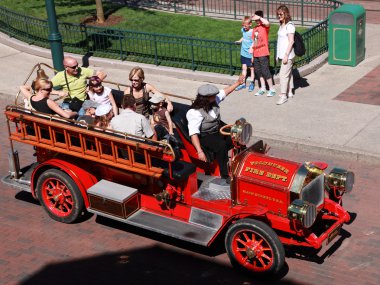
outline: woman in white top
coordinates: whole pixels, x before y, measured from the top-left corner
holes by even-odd
[[[291,17],[288,8],[284,5],[280,5],[277,10],[277,15],[280,22],[280,26],[278,31],[277,48],[277,61],[281,61],[280,74],[279,72],[280,82],[280,98],[276,104],[280,105],[287,102],[288,98],[293,96],[292,90],[294,89],[292,74],[292,68],[294,61],[295,54],[293,47],[294,42],[295,26],[291,21]]]
[[[118,108],[113,96],[111,88],[102,85],[102,83],[101,79],[97,76],[93,76],[89,78],[89,89],[87,93],[91,101],[92,100],[101,105],[110,105],[112,106],[113,114],[116,115],[118,114]]]

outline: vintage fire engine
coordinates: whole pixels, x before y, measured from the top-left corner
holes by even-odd
[[[353,188],[354,174],[344,169],[334,168],[326,174],[327,163],[318,162],[298,163],[266,155],[267,146],[261,141],[246,147],[252,133],[252,126],[243,119],[237,120],[235,124],[223,126],[220,133],[231,136],[234,146],[230,160],[231,186],[220,183],[219,170],[215,162],[206,163],[199,161],[188,135],[185,115],[189,105],[175,103],[172,117],[181,141],[174,146],[167,142],[159,142],[109,130],[96,129],[92,126],[82,125],[70,120],[30,111],[18,105],[7,105],[5,112],[8,125],[10,144],[10,174],[2,180],[30,192],[38,200],[51,218],[64,223],[73,223],[86,211],[118,221],[185,241],[207,247],[211,247],[218,237],[224,237],[226,251],[233,265],[243,270],[262,275],[270,273],[275,274],[283,267],[285,259],[284,246],[300,246],[318,249],[330,242],[338,235],[343,224],[350,221],[350,215],[342,206],[342,195]],[[18,154],[14,147],[14,141],[34,146],[37,161],[28,167],[20,168]]]

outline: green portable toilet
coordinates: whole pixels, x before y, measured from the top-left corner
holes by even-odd
[[[329,64],[352,66],[355,66],[365,58],[365,30],[366,14],[365,10],[361,5],[353,4],[344,4],[330,13],[328,20],[328,43],[329,49],[328,60]]]

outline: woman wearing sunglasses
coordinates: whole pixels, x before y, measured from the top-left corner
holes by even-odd
[[[166,108],[170,113],[173,109],[173,106],[169,99],[161,93],[153,86],[149,84],[144,82],[145,77],[143,69],[139,67],[134,67],[131,71],[129,75],[129,79],[131,82],[131,86],[124,91],[124,95],[133,95],[136,101],[136,108],[135,112],[144,115],[148,120],[149,116],[149,111],[150,107],[149,98],[150,98],[149,93],[161,95],[165,98],[165,103],[167,104]]]
[[[294,87],[293,83],[292,72],[292,68],[294,60],[295,55],[293,47],[294,41],[295,27],[291,20],[289,9],[284,5],[282,5],[277,8],[277,14],[280,24],[278,32],[277,49],[277,59],[281,64],[279,75],[280,79],[280,87],[281,91],[279,100],[277,101],[277,105],[280,105],[288,101],[288,98],[293,97],[292,91]]]
[[[34,82],[35,93],[30,86],[26,85],[20,87],[20,89],[25,98],[28,100],[29,106],[31,110],[52,115],[57,114],[65,118],[72,118],[77,116],[77,112],[67,111],[63,110],[57,103],[49,98],[49,96],[52,90],[52,82],[45,78],[39,78]]]

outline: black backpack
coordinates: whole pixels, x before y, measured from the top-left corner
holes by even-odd
[[[295,32],[294,37],[294,43],[293,48],[294,46],[294,51],[295,55],[300,56],[301,56],[305,55],[306,51],[305,45],[302,36],[297,32]]]
[[[295,55],[297,56],[301,56],[305,55],[306,51],[305,45],[302,36],[296,31],[295,30],[294,38],[294,42],[293,46]],[[295,25],[291,22],[287,23],[290,24]]]

